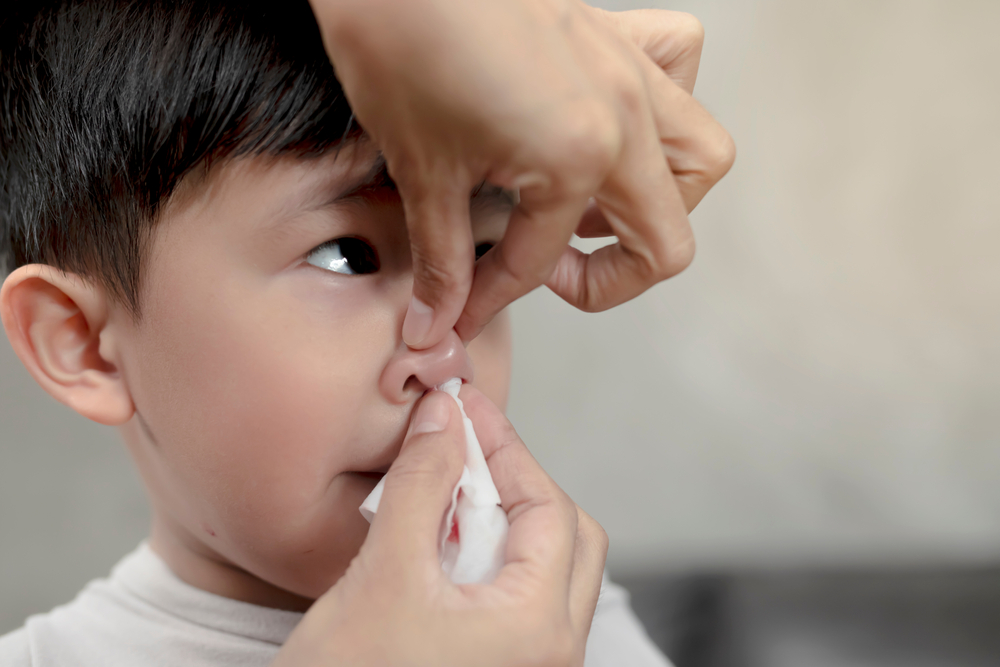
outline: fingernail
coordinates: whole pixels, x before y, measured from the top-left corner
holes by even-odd
[[[413,295],[403,324],[402,335],[405,343],[411,347],[420,345],[427,336],[433,323],[434,309]]]
[[[412,420],[411,433],[415,435],[419,434],[439,432],[444,430],[447,426],[450,418],[452,398],[443,392],[433,391],[424,397],[417,409],[417,411]]]

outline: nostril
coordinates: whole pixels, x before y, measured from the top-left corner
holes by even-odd
[[[411,393],[421,394],[429,388],[422,384],[416,375],[410,375],[405,382],[403,388],[404,393]]]
[[[411,401],[428,389],[436,386],[453,377],[460,377],[467,381],[473,380],[473,371],[471,361],[458,335],[453,330],[444,340],[431,348],[423,350],[412,350],[402,342],[394,355],[388,362],[379,381],[380,392],[389,400],[397,404],[403,404]]]
[[[415,366],[412,372],[416,379],[425,389],[435,387],[453,377],[460,377],[467,381],[472,381],[472,371],[471,360],[459,340],[458,344],[441,345],[426,351],[422,351],[415,356]]]

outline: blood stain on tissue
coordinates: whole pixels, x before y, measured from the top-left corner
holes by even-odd
[[[457,517],[452,517],[452,522],[451,529],[449,535],[447,539],[448,542],[459,543],[459,530]],[[456,497],[456,501],[461,498],[462,494],[462,489],[459,489]]]

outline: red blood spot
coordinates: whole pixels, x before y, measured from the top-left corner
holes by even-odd
[[[207,524],[203,524],[203,528],[210,536],[215,537],[216,533]]]
[[[447,540],[451,542],[458,543],[459,541],[459,529],[457,521],[457,517],[453,516],[451,530]],[[456,498],[456,502],[462,498],[463,490],[459,488]]]

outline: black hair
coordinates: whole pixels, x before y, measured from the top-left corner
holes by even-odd
[[[306,0],[76,0],[47,1],[15,0],[0,18],[0,268],[9,271],[29,263],[45,263],[96,281],[137,317],[146,246],[158,213],[185,174],[223,158],[254,154],[315,156],[360,132],[326,54],[316,22]]]

